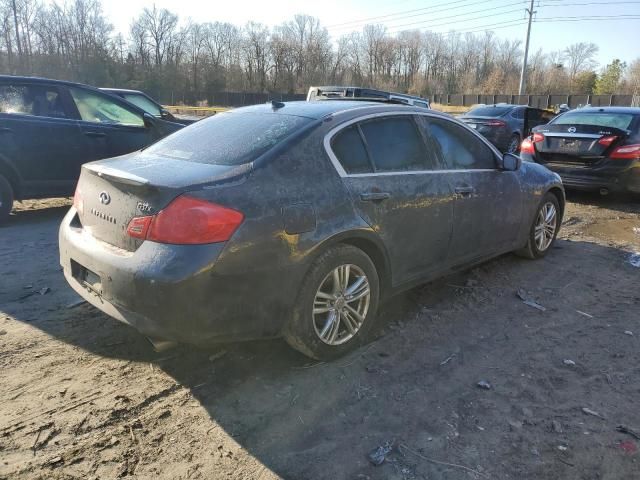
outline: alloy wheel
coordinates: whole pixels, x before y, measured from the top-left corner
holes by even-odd
[[[556,206],[551,202],[546,202],[541,208],[538,213],[534,230],[534,237],[538,251],[543,252],[547,250],[553,241],[556,230],[557,216]]]
[[[363,270],[355,264],[344,264],[337,267],[327,274],[321,283],[315,295],[313,307],[313,319],[315,332],[324,343],[334,346],[345,343],[355,336],[362,326],[366,318],[369,307],[371,295],[369,281]]]

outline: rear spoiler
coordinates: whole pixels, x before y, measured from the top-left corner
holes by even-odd
[[[130,185],[143,186],[147,185],[151,182],[149,180],[128,172],[122,171],[98,164],[87,164],[82,167],[100,176],[98,177],[104,178],[121,183]]]

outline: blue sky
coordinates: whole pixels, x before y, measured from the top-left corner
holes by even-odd
[[[374,17],[369,23],[383,23],[392,33],[401,29],[418,28],[446,33],[452,30],[471,31],[493,30],[498,37],[524,40],[526,29],[525,12],[530,0],[324,0],[317,2],[305,2],[298,0],[225,0],[212,1],[184,0],[178,2],[167,0],[155,0],[156,7],[166,8],[180,15],[182,21],[190,17],[198,21],[227,21],[241,26],[251,20],[273,25],[283,22],[297,13],[304,13],[318,17],[334,38],[362,27],[364,20]],[[595,42],[600,49],[597,59],[601,67],[616,57],[628,62],[640,56],[640,0],[534,0],[537,21],[532,26],[531,48],[534,52],[540,47],[546,52],[559,50],[572,43],[581,42]],[[130,22],[143,8],[153,6],[154,0],[108,0],[103,3],[105,12],[117,30],[127,33]],[[603,18],[602,17],[622,16],[635,15],[637,19]],[[588,17],[589,19],[569,17]]]

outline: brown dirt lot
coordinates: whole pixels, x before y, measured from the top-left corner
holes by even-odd
[[[545,259],[533,262],[507,255],[466,273],[436,281],[392,300],[381,312],[378,339],[349,356],[329,364],[310,362],[278,340],[212,347],[208,352],[187,347],[156,354],[141,335],[85,304],[69,308],[78,298],[64,282],[57,260],[57,228],[69,201],[40,201],[21,206],[0,234],[0,478],[87,479],[137,478],[332,479],[640,479],[640,440],[615,428],[622,424],[640,433],[640,269],[629,264],[630,253],[640,250],[640,205],[630,200],[573,194],[558,243]],[[389,441],[394,446],[383,465],[373,467],[366,454]],[[516,294],[518,288],[546,311],[526,305]],[[491,383],[491,390],[476,387],[480,379]]]

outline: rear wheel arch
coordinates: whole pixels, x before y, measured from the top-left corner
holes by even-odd
[[[381,297],[385,297],[391,290],[391,268],[387,253],[383,245],[377,240],[370,238],[370,236],[362,232],[346,232],[331,238],[322,244],[318,250],[317,257],[321,256],[325,251],[337,245],[342,244],[354,246],[364,252],[372,261],[377,271],[380,284]]]

